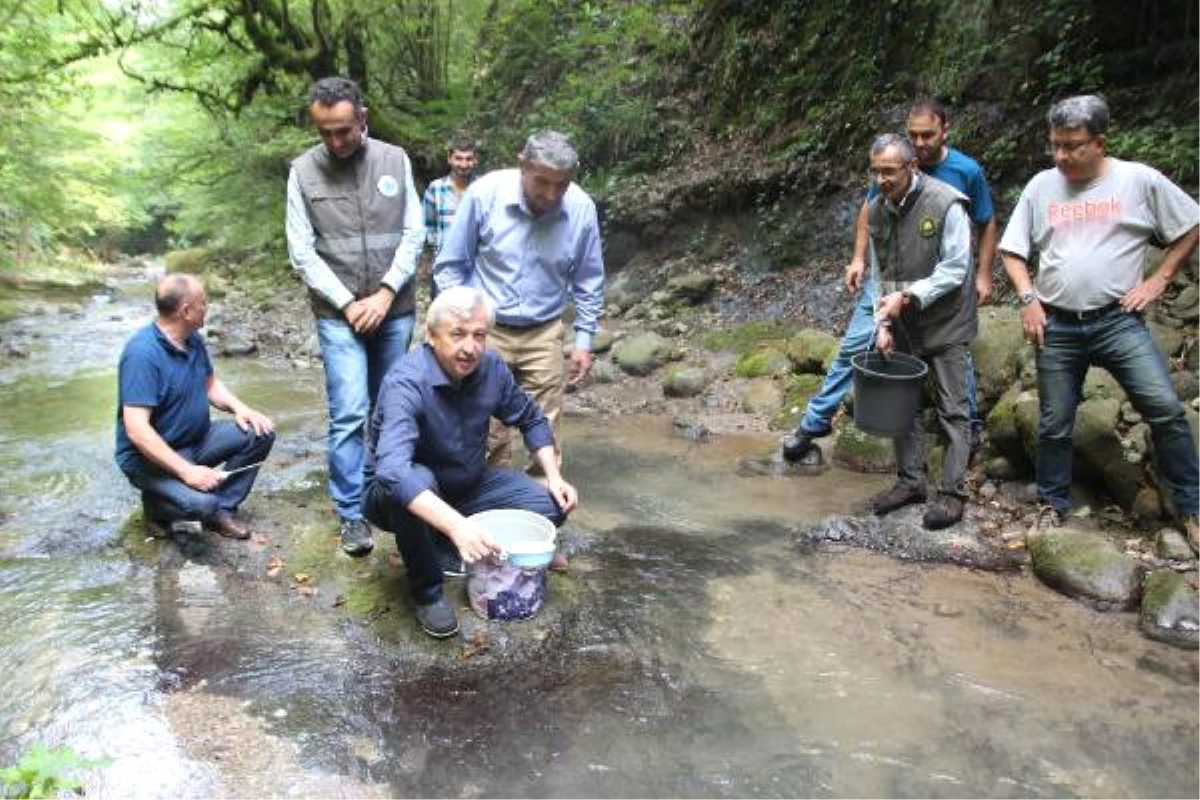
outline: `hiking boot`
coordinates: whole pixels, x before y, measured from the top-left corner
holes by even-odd
[[[924,490],[898,483],[892,488],[873,497],[869,502],[869,507],[872,513],[878,516],[882,516],[907,505],[925,502],[926,494]]]
[[[363,519],[352,520],[343,518],[339,530],[339,535],[343,552],[352,557],[364,557],[373,550],[373,543],[371,529]]]
[[[1183,531],[1190,546],[1194,552],[1200,552],[1200,524],[1196,516],[1185,516],[1182,521]]]
[[[964,511],[964,502],[962,498],[949,494],[940,494],[933,503],[928,506],[923,517],[923,524],[926,529],[937,530],[949,527],[962,519]]]
[[[416,606],[416,617],[423,631],[436,638],[447,638],[458,632],[458,623],[455,613],[443,596],[439,597],[435,602]]]
[[[816,446],[813,440],[817,437],[798,428],[782,438],[781,443],[781,449],[784,460],[791,462],[798,462]]]

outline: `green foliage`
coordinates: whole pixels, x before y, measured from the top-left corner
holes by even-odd
[[[3,798],[57,798],[62,792],[83,790],[83,783],[72,775],[79,771],[99,768],[111,763],[111,759],[86,760],[69,747],[65,746],[49,749],[42,743],[36,743],[14,766],[0,769],[0,780],[3,784]]]
[[[1107,151],[1112,155],[1122,159],[1139,161],[1154,166],[1178,184],[1187,187],[1195,187],[1198,179],[1197,147],[1198,137],[1198,128],[1194,117],[1190,124],[1182,124],[1163,119],[1158,119],[1140,127],[1122,128],[1112,131],[1107,138]]]
[[[515,0],[496,12],[480,33],[480,59],[484,66],[477,80],[478,109],[473,116],[479,128],[491,131],[493,152],[498,152],[506,164],[532,130],[555,127],[571,136],[587,169],[618,169],[625,172],[651,169],[676,154],[686,145],[685,126],[674,92],[675,67],[683,63],[686,53],[687,3],[674,0],[639,2],[632,0],[595,0],[580,3],[569,0]]]

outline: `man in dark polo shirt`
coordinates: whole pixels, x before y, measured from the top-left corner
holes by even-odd
[[[522,390],[498,353],[486,347],[495,314],[479,290],[457,285],[440,293],[428,308],[426,342],[403,357],[384,379],[368,435],[368,461],[373,477],[366,490],[365,513],[374,524],[393,533],[407,569],[418,621],[426,632],[437,638],[452,636],[458,629],[457,617],[443,595],[444,576],[438,553],[441,539],[469,563],[499,551],[489,532],[469,515],[492,509],[522,509],[537,513],[559,526],[577,503],[577,490],[560,475],[550,423],[537,403]],[[521,431],[525,444],[546,475],[544,486],[519,470],[487,465],[489,422],[494,418]]]
[[[157,319],[134,334],[124,347],[119,364],[119,391],[116,427],[116,462],[134,486],[141,490],[147,518],[175,532],[199,532],[201,523],[223,537],[248,539],[251,530],[236,514],[257,477],[257,465],[266,458],[274,442],[274,424],[268,417],[246,405],[217,378],[201,333],[208,305],[205,289],[196,277],[179,273],[163,276],[155,292]],[[210,421],[209,405],[233,414],[234,420]]]

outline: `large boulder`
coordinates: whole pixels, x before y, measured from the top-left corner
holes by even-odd
[[[1200,615],[1197,592],[1181,574],[1169,569],[1161,569],[1148,573],[1143,584],[1143,596],[1139,617],[1139,627],[1144,634],[1153,639],[1188,649],[1197,649],[1200,645]]]
[[[1043,530],[1027,537],[1027,546],[1034,572],[1043,583],[1066,595],[1084,600],[1102,610],[1131,610],[1137,606],[1141,591],[1142,568],[1138,562],[1120,550],[1098,532],[1067,527]]]
[[[1020,385],[1013,385],[997,401],[986,418],[989,448],[993,454],[1006,458],[1010,464],[1019,468],[1022,464],[1028,466],[1035,463],[1036,433],[1039,410],[1037,392],[1022,389]]]

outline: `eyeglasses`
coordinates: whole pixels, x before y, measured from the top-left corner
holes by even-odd
[[[1093,136],[1080,141],[1072,142],[1059,142],[1051,141],[1046,151],[1046,155],[1054,156],[1061,151],[1065,155],[1069,157],[1075,156],[1085,147],[1094,141],[1097,137]]]

